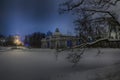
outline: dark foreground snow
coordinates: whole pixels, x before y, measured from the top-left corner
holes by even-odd
[[[95,78],[96,73],[101,73],[100,75],[102,75],[107,74],[110,70],[111,72],[111,73],[118,70],[119,69],[120,57],[120,49],[99,49],[101,50],[101,54],[97,55],[97,49],[87,49],[77,65],[78,66],[72,67],[74,65],[68,61],[66,58],[69,52],[67,51],[66,51],[59,53],[58,57],[56,59],[55,50],[45,49],[26,49],[24,50],[14,50],[0,51],[0,80],[89,80]]]

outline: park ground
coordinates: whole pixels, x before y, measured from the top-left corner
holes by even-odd
[[[76,66],[73,67],[74,64],[70,62],[66,58],[71,51],[67,51],[59,52],[57,56],[56,54],[56,50],[52,49],[15,49],[11,50],[8,48],[1,48],[0,51],[0,80],[120,80],[120,67],[120,49],[106,48],[100,49],[99,47],[100,53],[99,55],[98,53],[98,49],[94,48],[90,48],[86,49],[79,62]]]

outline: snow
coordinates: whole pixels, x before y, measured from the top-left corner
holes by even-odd
[[[98,53],[98,49],[94,48],[88,48],[90,49],[86,49],[85,52],[79,62],[75,67],[73,67],[73,63],[70,63],[66,58],[70,52],[71,53],[73,52],[69,51],[65,51],[57,53],[56,52],[54,49],[17,49],[6,51],[0,51],[0,80],[81,80],[79,79],[86,80],[93,80],[95,77],[96,73],[100,73],[100,75],[103,74],[103,75],[109,73],[107,72],[111,71],[111,73],[118,70],[120,65],[119,63],[120,61],[120,49],[116,49],[108,48],[100,49],[101,53],[100,54],[96,54]]]
[[[11,49],[11,47],[1,47],[0,45],[0,51],[2,52],[3,51],[7,51]]]

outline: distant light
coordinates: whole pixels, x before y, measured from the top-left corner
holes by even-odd
[[[14,44],[18,45],[16,46],[22,45],[23,45],[23,44],[20,39],[20,36],[14,36]]]

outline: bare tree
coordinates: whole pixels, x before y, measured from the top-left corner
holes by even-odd
[[[114,12],[110,10],[112,6],[116,6],[117,4],[120,0],[68,0],[64,1],[61,5],[60,3],[59,13],[61,14],[67,12],[72,12],[73,14],[78,16],[78,17],[74,22],[77,27],[75,29],[79,35],[79,36],[83,37],[81,38],[85,40],[83,41],[87,41],[88,36],[92,37],[94,40],[95,36],[97,37],[101,37],[100,35],[102,34],[104,30],[100,30],[101,28],[100,24],[101,25],[104,26],[108,25],[108,26],[112,25],[110,24],[110,20],[108,19],[111,19],[112,23],[113,23],[119,26],[120,26],[120,24],[117,17],[116,16]]]
[[[59,5],[60,6],[59,9],[59,13],[62,14],[70,12],[71,13],[76,16],[77,16],[76,20],[74,20],[75,28],[75,30],[77,34],[81,39],[83,43],[84,44],[82,44],[78,46],[80,49],[79,53],[77,53],[73,52],[72,56],[71,54],[66,58],[70,59],[71,62],[76,64],[77,63],[78,63],[81,57],[84,53],[84,51],[87,46],[91,46],[95,44],[96,42],[97,43],[105,39],[101,39],[103,34],[107,32],[106,30],[106,26],[109,26],[110,28],[110,32],[112,28],[116,30],[116,26],[120,26],[120,22],[118,20],[118,16],[116,16],[115,12],[111,11],[111,7],[116,6],[119,1],[120,3],[120,0],[65,0],[64,2]],[[95,41],[95,43],[94,42],[92,44],[88,44],[88,38],[91,37],[93,41],[94,39]],[[99,55],[101,52],[99,48],[97,49],[98,51],[97,55]],[[98,39],[100,40],[97,40]]]

